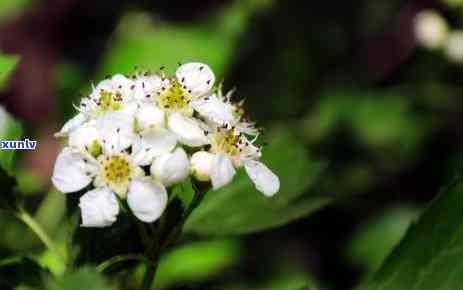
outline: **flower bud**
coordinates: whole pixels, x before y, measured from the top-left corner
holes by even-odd
[[[184,180],[189,174],[189,162],[188,157],[185,152],[182,148],[178,148],[172,153],[167,153],[162,155],[155,159],[150,169],[152,175],[164,185],[169,186],[180,182]]]
[[[208,181],[210,178],[210,170],[212,161],[214,157],[214,155],[210,153],[204,151],[200,151],[193,154],[190,161],[190,170],[192,174],[197,180],[202,181]]]
[[[441,47],[444,43],[447,38],[448,34],[448,26],[444,18],[440,14],[433,10],[424,10],[416,15],[414,21],[414,31],[417,42],[422,46],[429,49],[435,49]]]

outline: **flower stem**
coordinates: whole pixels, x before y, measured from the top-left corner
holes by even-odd
[[[131,254],[117,255],[101,263],[96,267],[99,272],[103,272],[110,267],[115,264],[120,262],[133,260],[144,261],[146,260],[144,256],[145,255],[133,253]]]
[[[143,281],[141,285],[140,290],[150,290],[155,277],[155,275],[157,268],[158,262],[157,264],[157,261],[152,262],[150,261],[146,263],[146,270],[144,276]]]
[[[171,243],[175,240],[183,229],[183,227],[189,216],[190,216],[194,209],[198,207],[205,195],[208,190],[208,188],[195,188],[195,192],[193,198],[188,207],[182,215],[182,216],[178,223],[174,226],[170,232],[168,232],[167,237],[161,242],[160,247],[161,250],[168,246]]]
[[[150,224],[149,226],[152,230],[152,236],[150,236],[150,232],[147,225],[143,223],[139,222],[138,226],[141,237],[145,247],[145,252],[146,270],[143,279],[142,283],[139,289],[142,290],[149,290],[154,281],[155,275],[157,268],[159,258],[159,254],[158,237],[156,237],[157,232],[157,228],[154,227],[154,224]]]
[[[146,268],[142,283],[139,289],[142,290],[147,290],[151,289],[151,285],[153,284],[158,264],[161,251],[177,238],[179,233],[181,232],[186,221],[193,211],[201,202],[208,188],[196,188],[193,199],[188,207],[184,212],[179,220],[167,233],[165,239],[161,239],[157,236],[164,231],[165,223],[164,216],[159,220],[155,228],[154,224],[150,224],[154,237],[149,237],[149,232],[143,223],[138,223],[140,234],[145,245],[145,253],[147,257]]]
[[[23,209],[19,209],[19,210],[13,214],[26,225],[32,231],[49,250],[53,252],[59,257],[65,261],[65,256],[59,251],[57,247],[49,236],[39,223],[27,212]]]

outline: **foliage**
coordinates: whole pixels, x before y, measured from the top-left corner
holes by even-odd
[[[272,142],[264,151],[264,160],[276,173],[280,178],[281,186],[284,190],[274,197],[269,199],[259,194],[245,176],[244,172],[240,171],[235,181],[225,188],[215,191],[210,191],[200,205],[193,213],[186,225],[186,230],[205,234],[215,235],[240,234],[260,231],[287,223],[310,213],[326,205],[332,200],[330,197],[317,195],[315,191],[308,190],[314,183],[321,169],[321,164],[309,158],[302,145],[294,140],[293,136],[283,133],[276,133],[272,138]]]
[[[385,289],[458,289],[463,282],[461,272],[461,264],[462,254],[461,245],[463,237],[459,221],[463,218],[463,213],[461,200],[463,192],[463,182],[459,179],[443,190],[424,212],[417,223],[411,226],[403,240],[387,259],[377,273],[369,281],[357,288],[362,290]]]

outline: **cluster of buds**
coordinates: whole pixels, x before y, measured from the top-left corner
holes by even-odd
[[[463,30],[455,29],[450,28],[446,20],[438,11],[430,9],[422,11],[415,16],[414,21],[414,33],[418,44],[424,48],[431,50],[441,50],[449,61],[454,63],[463,64]],[[453,5],[460,5],[463,1],[457,0],[447,0]]]
[[[77,108],[78,112],[55,136],[67,138],[67,144],[57,157],[52,178],[53,185],[64,194],[89,189],[79,199],[83,227],[105,227],[114,223],[120,210],[120,204],[127,204],[133,215],[143,222],[153,222],[161,216],[167,205],[170,186],[183,182],[189,175],[202,182],[209,182],[214,190],[220,188],[231,182],[238,168],[243,167],[257,189],[267,196],[271,196],[278,192],[280,184],[277,176],[260,161],[261,150],[255,143],[260,131],[245,118],[242,103],[231,102],[232,92],[223,95],[221,87],[214,87],[215,77],[209,66],[201,63],[188,63],[178,67],[174,77],[163,74],[138,73],[131,78],[118,74],[101,81],[88,96],[84,97]]]

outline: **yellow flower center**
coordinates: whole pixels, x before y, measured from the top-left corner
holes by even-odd
[[[188,109],[188,105],[192,98],[190,95],[182,86],[177,80],[173,80],[171,87],[166,90],[161,94],[157,100],[160,107],[165,110],[176,111],[185,110],[183,109]]]
[[[122,94],[118,92],[114,93],[109,91],[102,91],[100,94],[100,98],[98,102],[98,105],[101,111],[104,112],[112,110],[112,111],[116,111],[120,109],[122,105]]]
[[[104,178],[109,185],[113,184],[114,185],[118,185],[128,183],[130,178],[131,169],[130,164],[126,156],[120,155],[115,155],[111,157],[102,158],[101,162],[103,169],[103,174]]]
[[[240,154],[240,147],[239,149],[240,141],[240,136],[235,134],[234,134],[233,130],[227,130],[225,131],[221,131],[215,134],[213,140],[213,145],[211,149],[212,153],[222,152],[230,156],[234,156]]]

